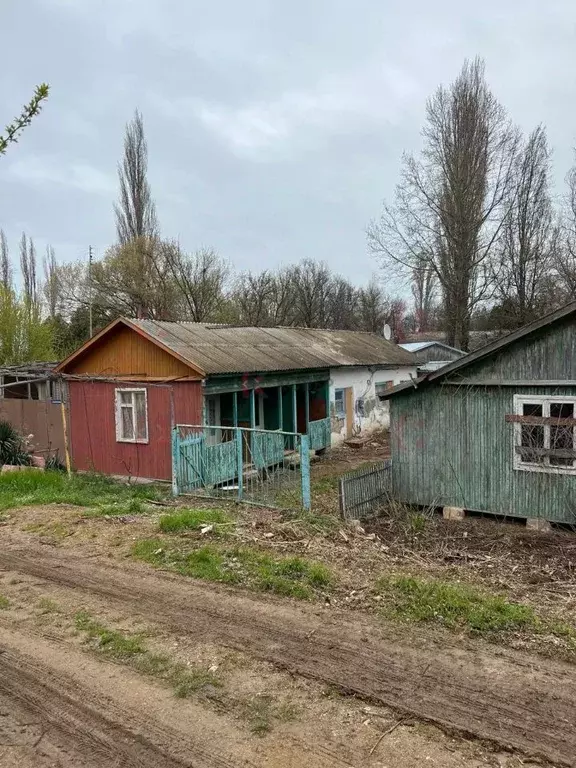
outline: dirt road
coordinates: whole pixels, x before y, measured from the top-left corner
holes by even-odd
[[[426,720],[536,756],[545,758],[558,765],[576,766],[576,671],[573,667],[517,652],[501,651],[481,643],[440,646],[423,635],[393,632],[369,617],[256,596],[183,579],[131,564],[119,566],[39,546],[36,550],[0,552],[0,568],[29,575],[55,584],[103,597],[150,621],[174,631],[243,651],[291,672],[331,684],[368,701],[384,704]],[[8,686],[26,689],[27,674],[12,655],[0,654],[1,677],[14,676]],[[164,766],[186,764],[163,761],[151,752],[136,764]],[[202,765],[227,765],[207,760]],[[34,708],[34,702],[23,701],[23,706]]]
[[[206,745],[172,728],[158,717],[150,718],[141,707],[128,706],[125,699],[121,705],[99,692],[93,678],[90,685],[81,685],[77,673],[74,678],[52,661],[44,663],[38,657],[43,644],[34,640],[34,656],[14,648],[26,645],[26,637],[0,630],[0,765],[16,765],[20,768],[54,766],[61,768],[99,768],[103,766],[153,768],[230,768],[235,765],[253,768],[255,764],[236,757],[232,760],[220,755],[214,744]],[[74,654],[62,649],[60,667],[73,665]]]

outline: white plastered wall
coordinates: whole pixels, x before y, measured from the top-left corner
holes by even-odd
[[[376,394],[376,385],[391,382],[390,387],[417,377],[417,366],[406,366],[377,369],[371,366],[330,369],[330,406],[332,445],[340,444],[351,432],[353,436],[365,435],[377,429],[389,427],[389,401],[381,402]],[[347,388],[352,388],[352,402],[351,429],[349,429],[348,414],[341,418],[336,414],[335,395],[336,390],[344,390],[344,402],[346,406],[346,392]]]

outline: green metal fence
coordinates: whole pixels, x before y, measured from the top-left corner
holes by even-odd
[[[172,432],[173,494],[189,494],[230,499],[273,507],[310,509],[310,444],[308,436],[294,433],[234,427],[187,425],[177,425]]]
[[[360,519],[376,514],[386,503],[390,499],[391,487],[391,460],[387,460],[341,475],[339,482],[339,491],[340,511],[343,519]]]

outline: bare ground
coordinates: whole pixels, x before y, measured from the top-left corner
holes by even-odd
[[[58,589],[81,600],[99,599],[109,607],[199,644],[208,643],[243,653],[263,663],[350,694],[365,702],[392,708],[398,715],[438,724],[447,732],[465,734],[560,765],[576,766],[576,668],[570,665],[461,638],[383,625],[377,618],[359,613],[259,597],[162,573],[131,563],[118,564],[97,554],[39,545],[36,537],[6,536],[0,559],[0,569],[4,569],[3,588],[22,576],[47,595]],[[130,703],[122,700],[127,688],[115,684],[106,691],[80,679],[67,649],[57,665],[56,655],[42,654],[40,642],[24,643],[7,629],[0,636],[0,694],[11,719],[6,730],[17,744],[10,747],[12,757],[0,754],[0,765],[25,764],[14,759],[14,749],[33,750],[29,765],[175,765],[320,765],[422,765],[422,748],[410,763],[409,752],[387,753],[389,762],[382,762],[382,752],[371,754],[360,736],[352,749],[334,735],[314,742],[314,732],[287,752],[270,743],[268,753],[239,743],[236,732],[204,741],[183,717],[163,719],[138,709],[139,696]],[[463,762],[452,762],[437,751],[434,766],[488,764],[462,757]],[[383,742],[404,738],[401,726]],[[186,739],[174,733],[184,728]],[[114,748],[116,764],[108,760]]]

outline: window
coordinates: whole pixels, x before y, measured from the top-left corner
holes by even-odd
[[[345,393],[344,389],[335,389],[334,395],[335,411],[335,416],[338,418],[345,418]]]
[[[514,415],[511,419],[514,423],[515,436],[514,447],[514,469],[551,472],[576,473],[576,398],[558,396],[550,397],[532,397],[515,395],[514,400]]]
[[[118,442],[148,443],[147,395],[146,389],[116,389],[116,436]]]
[[[375,382],[375,391],[376,395],[381,403],[385,403],[389,402],[385,399],[385,394],[387,390],[391,389],[394,385],[394,380],[389,380],[384,382]]]

